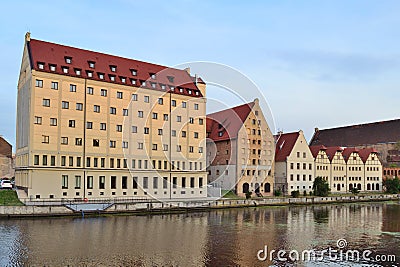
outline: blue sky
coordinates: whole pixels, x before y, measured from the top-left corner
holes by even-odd
[[[241,71],[256,83],[266,97],[274,116],[276,128],[287,132],[303,129],[309,141],[315,127],[324,128],[396,118],[400,118],[400,51],[400,1],[283,1],[126,1],[115,1],[3,1],[0,5],[3,11],[0,17],[0,55],[1,59],[0,84],[1,96],[0,101],[0,133],[14,145],[15,137],[16,90],[25,32],[30,31],[32,38],[44,40],[171,66],[192,61],[206,61],[222,63]],[[219,96],[210,89],[207,93],[214,98]],[[228,104],[241,104],[232,98]]]

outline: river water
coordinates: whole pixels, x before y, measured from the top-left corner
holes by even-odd
[[[0,266],[272,266],[400,266],[400,202],[375,203],[282,207],[254,208],[218,210],[208,212],[171,215],[137,216],[118,216],[87,218],[64,218],[6,219],[0,220]],[[317,258],[306,258],[302,262],[301,253],[306,250],[314,250]],[[347,250],[363,252],[367,251],[368,257],[357,259],[356,254],[345,255]],[[323,250],[336,249],[336,253],[322,255]],[[273,249],[275,252],[264,260],[265,250],[269,255]],[[383,262],[374,260],[377,256],[387,261]],[[295,251],[300,254],[298,262]],[[277,255],[280,249],[282,254]],[[396,256],[394,260],[390,255]]]

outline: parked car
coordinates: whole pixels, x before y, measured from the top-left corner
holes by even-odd
[[[4,180],[1,180],[0,184],[0,188],[3,189],[11,189],[13,188],[12,184],[10,180],[2,179]]]

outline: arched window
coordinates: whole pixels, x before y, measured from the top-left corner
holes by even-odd
[[[264,192],[267,192],[265,193],[271,192],[271,187],[270,183],[265,183],[264,186]]]
[[[257,182],[255,185],[255,193],[260,193],[260,186]]]
[[[371,190],[371,186],[368,182],[367,186],[367,190]]]
[[[242,190],[244,194],[245,193],[249,192],[249,184],[248,183],[244,183],[242,186]]]

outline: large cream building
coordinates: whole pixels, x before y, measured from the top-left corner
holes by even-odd
[[[250,191],[259,196],[270,196],[273,194],[274,148],[274,141],[272,133],[263,114],[262,110],[259,104],[259,100],[255,99],[254,101],[207,115],[207,147],[208,181],[226,190],[234,190],[239,196],[243,196]]]
[[[292,191],[299,191],[302,195],[304,192],[308,193],[312,191],[314,179],[314,159],[303,133],[301,130],[297,132],[287,133],[279,133],[276,137],[275,169],[275,189],[282,191],[284,195],[290,195]]]
[[[35,199],[54,198],[145,197],[170,198],[207,197],[207,182],[205,158],[205,104],[205,84],[201,79],[191,76],[188,70],[181,70],[144,62],[61,45],[32,39],[27,33],[18,85],[16,164],[16,185],[27,192],[28,197]]]

